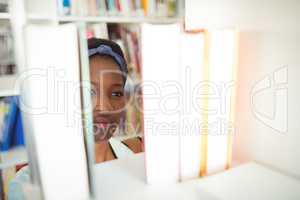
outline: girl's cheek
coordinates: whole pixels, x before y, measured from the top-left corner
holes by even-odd
[[[114,106],[115,110],[117,110],[121,112],[124,110],[125,110],[125,105],[126,107],[125,100],[123,99],[121,100],[117,100],[119,101],[114,102]]]

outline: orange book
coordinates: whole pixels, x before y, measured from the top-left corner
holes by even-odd
[[[147,14],[148,10],[148,0],[141,0],[142,2],[142,7],[144,11],[144,12],[145,17],[148,13]]]
[[[97,7],[96,0],[88,0],[88,15],[92,16],[96,16],[97,14]]]

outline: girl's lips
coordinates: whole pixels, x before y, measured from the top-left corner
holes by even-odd
[[[103,129],[109,129],[117,126],[116,125],[115,123],[105,122],[96,122],[98,121],[94,122],[96,126],[97,127]]]
[[[94,119],[94,123],[98,125],[102,128],[105,128],[111,125],[113,123],[111,121],[105,118],[101,117],[95,117]]]
[[[112,124],[105,122],[100,122],[96,123],[101,127],[99,128],[107,128]]]

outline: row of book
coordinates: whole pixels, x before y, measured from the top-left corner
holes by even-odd
[[[142,102],[142,92],[139,84],[141,83],[141,67],[140,35],[141,33],[139,25],[127,24],[111,24],[99,23],[97,24],[90,24],[87,28],[87,37],[89,38],[93,37],[113,40],[114,41],[119,44],[123,51],[128,65],[128,69],[129,73],[125,89],[127,99],[130,103],[126,110],[126,113],[123,125],[121,128],[121,132],[126,136],[139,134],[143,132],[143,125]]]
[[[177,11],[177,0],[58,0],[59,11],[59,15],[64,16],[69,16],[67,15],[76,16],[139,16],[162,17],[171,17],[176,15]]]
[[[8,12],[8,0],[0,0],[0,13],[4,13]]]
[[[0,26],[0,75],[14,74],[15,70],[14,51],[13,44],[13,40],[11,28],[7,25],[4,25]]]

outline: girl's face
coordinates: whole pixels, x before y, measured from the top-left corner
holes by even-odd
[[[120,122],[120,120],[124,112],[125,103],[124,90],[124,82],[123,77],[116,62],[112,58],[105,56],[101,56],[97,55],[90,58],[90,76],[92,85],[91,86],[91,94],[93,106],[94,132],[96,141],[106,140],[110,138],[116,130]]]

